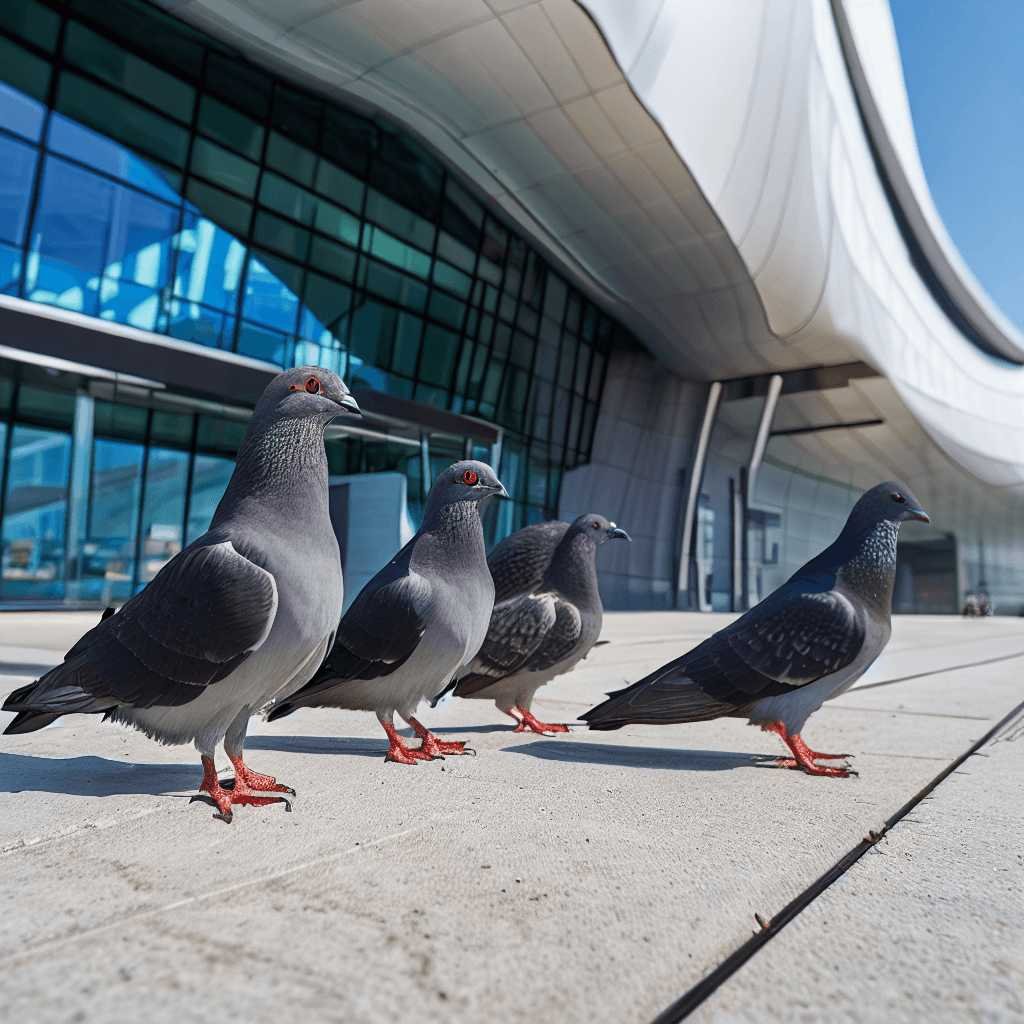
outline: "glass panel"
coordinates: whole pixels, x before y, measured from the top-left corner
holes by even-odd
[[[173,203],[179,202],[177,172],[163,170],[157,166],[140,158],[123,146],[58,114],[54,114],[51,120],[48,135],[49,148],[74,158],[92,170],[101,171],[138,186]]]
[[[113,42],[103,38],[75,21],[69,21],[65,34],[63,49],[65,59],[133,95],[145,97],[148,102],[182,121],[191,120],[194,95],[192,87],[128,52]]]
[[[219,185],[250,198],[254,196],[259,172],[257,165],[214,143],[201,138],[195,138],[193,145],[191,164],[192,171]]]
[[[295,332],[298,311],[301,273],[298,268],[272,257],[252,255],[249,260],[242,311],[244,317],[275,328],[288,334]],[[287,284],[282,278],[289,278]]]
[[[210,96],[204,96],[200,103],[198,125],[202,132],[231,149],[255,161],[259,161],[262,150],[264,131],[263,127],[242,113]]]
[[[21,0],[21,2],[0,4],[0,25],[41,48],[52,51],[55,47],[59,25],[59,16],[53,11],[34,0]]]
[[[43,104],[11,86],[0,83],[0,125],[10,131],[24,136],[34,141],[39,140],[45,108]],[[0,46],[0,59],[2,59],[2,46]]]
[[[243,235],[248,233],[251,217],[252,206],[243,200],[194,179],[189,182],[187,189],[187,198],[215,222],[236,234]]]
[[[47,160],[33,228],[33,252],[40,258],[31,262],[27,285],[29,298],[93,315],[97,313],[99,276],[103,269],[108,227],[111,222],[115,187],[112,183],[51,156]]]
[[[0,239],[19,245],[23,243],[33,179],[35,173],[37,150],[33,147],[0,135]]]
[[[51,70],[45,61],[27,52],[12,42],[0,36],[0,77],[21,92],[34,99],[41,101],[46,99],[50,78]],[[0,11],[9,8],[12,4],[0,4]]]
[[[193,478],[185,542],[190,543],[205,532],[209,526],[217,506],[226,488],[234,468],[234,459],[224,456],[197,454],[194,461]]]
[[[187,488],[189,455],[183,451],[152,446],[148,451],[145,491],[142,515],[140,564],[138,571],[138,581],[143,584],[154,577],[161,567],[183,548],[183,526]],[[154,413],[153,434],[157,434],[157,417],[162,414]],[[175,417],[188,423],[189,417]]]
[[[184,225],[176,240],[177,258],[175,269],[174,293],[194,303],[202,303],[223,310],[234,310],[245,256],[244,246],[236,239],[192,208],[186,208]]]
[[[458,354],[459,339],[457,334],[443,329],[432,324],[428,324],[424,333],[423,350],[420,362],[419,375],[425,382],[446,388],[450,386],[456,358]]]
[[[145,449],[142,444],[99,438],[94,442],[88,532],[82,548],[83,595],[107,603],[112,599],[122,599],[130,595],[134,577],[137,521],[141,493],[143,461]]]
[[[282,171],[303,184],[312,186],[316,162],[316,154],[275,132],[271,132],[267,148],[266,161],[268,165]]]
[[[58,90],[57,109],[78,121],[102,131],[135,149],[140,149],[174,166],[184,166],[188,144],[188,131],[168,119],[102,87],[66,71],[61,77]]]
[[[267,170],[264,174],[260,188],[260,203],[292,219],[307,224],[312,224],[319,202],[313,194]]]
[[[7,600],[60,599],[64,593],[65,555],[65,524],[71,449],[71,433],[19,425],[13,427],[2,529],[2,595]]]
[[[365,185],[347,172],[335,166],[327,160],[321,159],[318,165],[315,182],[315,189],[353,211],[361,211],[365,192]]]

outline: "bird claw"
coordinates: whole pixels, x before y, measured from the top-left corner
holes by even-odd
[[[212,817],[223,821],[228,824],[231,824],[233,820],[233,813],[229,804],[226,808],[222,808],[218,802],[208,793],[202,792],[194,795],[188,801],[190,805],[195,802],[203,802],[217,809],[217,813],[213,814]]]

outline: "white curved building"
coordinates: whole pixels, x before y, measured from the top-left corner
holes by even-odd
[[[566,516],[593,506],[627,526],[636,540],[628,551],[608,552],[607,597],[613,606],[743,608],[833,537],[857,491],[887,477],[905,479],[932,514],[934,526],[906,529],[896,604],[906,611],[953,611],[964,589],[987,586],[1001,612],[1024,608],[1024,546],[1019,539],[1024,499],[1024,338],[993,306],[956,252],[932,203],[918,156],[890,14],[885,0],[493,0],[158,0],[171,17],[196,29],[211,54],[221,44],[315,101],[398,126],[442,164],[444,179],[459,182],[600,312],[632,333],[610,350],[602,385],[587,392],[598,405],[592,445],[555,457],[546,500]],[[500,416],[466,404],[453,383],[446,409],[501,424]],[[183,167],[202,182],[235,189],[197,165],[194,144]],[[204,137],[206,56],[191,130]],[[170,74],[173,58],[145,52],[146,60]],[[273,163],[266,149],[248,154],[254,168]],[[296,185],[302,173],[277,164],[274,172]],[[293,131],[270,111],[266,131]],[[338,142],[322,128],[320,157]],[[217,203],[202,212],[224,227]],[[141,0],[117,0],[135,17]],[[524,429],[528,448],[543,434]],[[418,355],[417,376],[430,366]]]

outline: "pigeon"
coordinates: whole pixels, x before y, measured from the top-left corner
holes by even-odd
[[[301,707],[327,707],[374,711],[390,741],[385,760],[405,764],[471,752],[463,742],[442,742],[414,717],[419,704],[443,687],[472,661],[485,637],[494,599],[494,586],[488,567],[479,509],[480,501],[493,495],[508,496],[491,467],[479,461],[460,461],[441,472],[429,493],[421,527],[401,551],[363,588],[340,622],[332,649],[312,680],[287,699],[277,702],[268,712],[268,721],[278,720]],[[414,729],[421,742],[417,749],[407,746],[394,728],[395,712]]]
[[[17,713],[6,734],[30,733],[69,713],[103,713],[105,718],[132,726],[167,744],[194,742],[204,770],[198,798],[213,802],[220,820],[232,821],[232,805],[283,802],[289,810],[294,791],[247,767],[242,757],[249,716],[277,695],[288,695],[311,679],[332,643],[342,607],[342,580],[339,551],[328,510],[328,471],[324,440],[325,426],[340,413],[359,414],[359,407],[340,378],[323,368],[301,367],[275,376],[259,399],[237,456],[235,469],[207,532],[176,554],[140,592],[113,613],[108,608],[101,620],[69,650],[61,665],[9,695],[2,709]],[[237,774],[221,785],[214,763],[214,749],[221,740]]]
[[[466,674],[453,685],[455,697],[493,699],[498,709],[516,720],[515,732],[553,733],[568,732],[568,725],[541,722],[530,711],[536,690],[582,661],[598,640],[604,614],[598,586],[596,563],[597,549],[610,539],[630,539],[627,532],[598,514],[585,514],[571,523],[543,524],[527,527],[511,535],[494,549],[488,563],[495,581],[496,599],[485,641]],[[517,592],[513,586],[525,580],[527,585]]]
[[[553,520],[527,526],[511,534],[496,545],[488,556],[488,564],[495,586],[495,605],[511,597],[527,593],[541,583],[557,547],[571,526],[568,522]]]
[[[607,695],[609,699],[581,716],[593,730],[614,730],[631,723],[662,724],[693,722],[724,717],[742,717],[781,738],[793,755],[778,761],[780,767],[801,769],[811,775],[841,777],[857,774],[848,766],[818,765],[817,760],[841,760],[851,755],[824,753],[810,749],[800,736],[808,717],[824,703],[849,689],[873,663],[889,641],[899,527],[906,520],[931,521],[906,485],[888,480],[862,494],[837,539],[755,607],[687,653],[626,688]]]

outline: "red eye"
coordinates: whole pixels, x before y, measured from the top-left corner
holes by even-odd
[[[477,472],[471,469],[466,469],[462,475],[462,480],[464,484],[471,486],[475,485],[478,481],[479,478]]]
[[[305,391],[311,394],[319,394],[321,390],[321,384],[319,379],[315,376],[311,376],[305,381]]]

